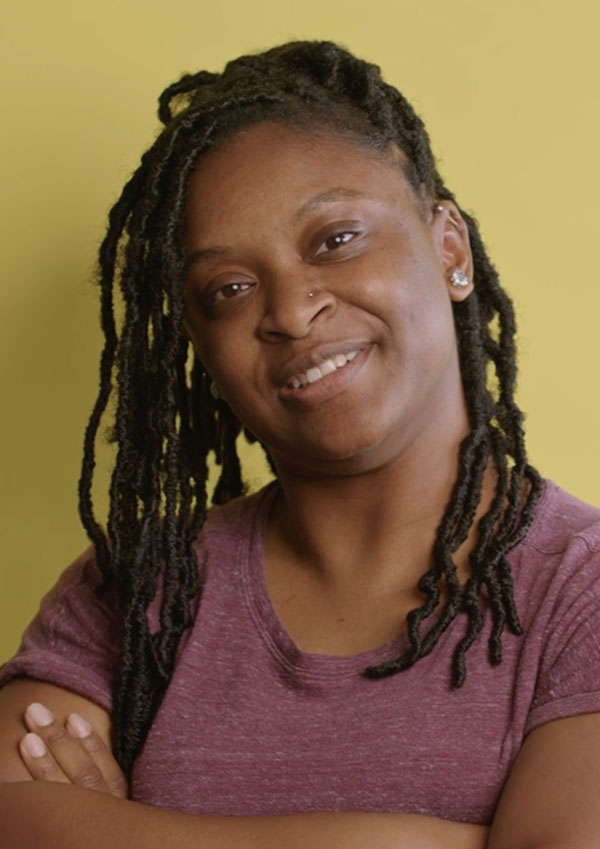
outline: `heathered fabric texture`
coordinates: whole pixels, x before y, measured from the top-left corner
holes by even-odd
[[[189,812],[228,814],[267,814],[325,810],[400,811],[489,824],[502,789],[525,735],[537,726],[557,718],[600,710],[600,511],[578,501],[547,482],[528,537],[510,554],[524,637],[505,635],[503,663],[493,668],[487,660],[488,614],[484,631],[467,656],[467,680],[461,690],[449,687],[450,654],[465,629],[461,618],[449,628],[434,651],[409,670],[380,682],[363,679],[359,673],[367,666],[393,657],[407,645],[405,636],[378,649],[346,658],[300,652],[279,621],[267,595],[263,565],[263,539],[266,519],[277,485],[213,511],[197,543],[198,563],[206,581],[193,626],[183,638],[173,678],[134,771],[132,794],[136,800]],[[0,670],[0,683],[20,674],[56,683],[110,708],[110,687],[116,660],[112,602],[100,602],[90,591],[98,575],[88,554],[67,570],[26,632],[20,653]]]

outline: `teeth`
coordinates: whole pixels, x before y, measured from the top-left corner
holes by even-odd
[[[288,384],[289,388],[297,389],[316,382],[325,376],[341,368],[354,359],[357,355],[359,351],[352,351],[346,354],[338,354],[333,357],[326,360],[317,367],[313,367],[304,372],[293,377]]]
[[[338,366],[336,364],[334,360],[330,359],[320,365],[320,370],[322,375],[324,376],[335,371]]]
[[[319,367],[314,367],[306,371],[306,377],[309,383],[313,383],[322,378],[323,375]]]

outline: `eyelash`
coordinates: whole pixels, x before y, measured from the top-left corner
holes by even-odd
[[[324,246],[328,248],[329,251],[334,251],[352,241],[359,233],[353,230],[345,230],[336,232],[322,240],[319,244],[318,249],[314,252],[314,256],[319,256],[324,252],[320,249]],[[335,244],[331,247],[328,247],[328,243],[344,237],[351,237],[349,238],[345,238],[339,243]]]
[[[213,302],[223,301],[235,296],[237,294],[251,288],[252,284],[244,282],[237,281],[235,282],[227,283],[212,293],[210,300]],[[237,291],[233,292],[229,296],[223,293],[227,290],[231,291],[234,287],[238,287]]]

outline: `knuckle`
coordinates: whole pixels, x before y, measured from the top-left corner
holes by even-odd
[[[90,789],[98,789],[104,786],[104,781],[102,776],[99,771],[86,767],[75,774],[73,781],[78,785]]]
[[[44,735],[45,742],[52,746],[61,745],[69,741],[69,738],[65,730],[58,725],[52,725]]]
[[[35,765],[37,773],[43,778],[50,778],[58,773],[58,769],[55,761],[50,756],[44,756],[35,760],[37,761]]]
[[[89,737],[81,739],[80,741],[83,747],[87,752],[91,754],[95,754],[103,750],[104,746],[101,740],[95,735],[90,735]]]

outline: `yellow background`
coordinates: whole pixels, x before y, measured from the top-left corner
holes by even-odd
[[[1,418],[0,659],[12,652],[42,593],[86,543],[76,515],[76,488],[83,428],[95,394],[100,337],[96,327],[96,291],[88,282],[109,206],[155,131],[155,99],[164,86],[185,71],[220,69],[226,59],[293,38],[332,38],[383,67],[386,77],[407,94],[427,121],[444,175],[464,207],[477,213],[486,242],[520,315],[521,374],[519,399],[526,410],[531,457],[541,471],[586,500],[600,503],[598,440],[600,419],[598,379],[600,290],[597,256],[600,245],[599,11],[597,2],[541,0],[237,0],[222,2],[192,0],[23,0],[4,12],[0,34],[2,154],[0,158],[2,205],[0,376]]]

